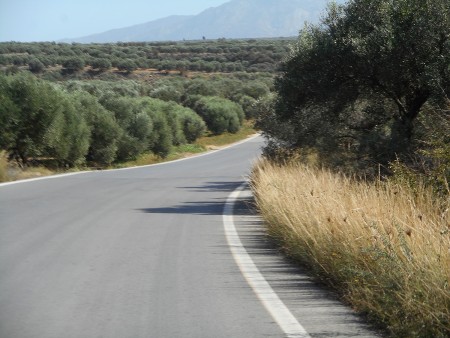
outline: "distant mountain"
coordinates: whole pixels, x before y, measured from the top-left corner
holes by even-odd
[[[306,21],[316,23],[326,7],[327,0],[233,0],[220,6],[207,9],[199,14],[190,16],[172,16],[142,24],[112,30],[102,33],[74,39],[67,39],[66,42],[95,43],[142,41],[195,40],[205,37],[209,39],[226,38],[263,38],[296,36]]]

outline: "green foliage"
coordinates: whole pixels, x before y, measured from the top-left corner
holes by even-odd
[[[270,90],[266,84],[259,82],[254,81],[256,82],[251,82],[242,87],[242,94],[252,97],[253,99],[257,99],[264,96],[268,95],[270,92]]]
[[[209,96],[213,96],[218,94],[216,87],[211,85],[209,82],[203,79],[199,78],[188,83],[185,91],[187,96],[188,95],[192,95]]]
[[[45,66],[39,59],[35,58],[29,61],[29,70],[33,73],[40,73],[44,71],[45,67]]]
[[[72,57],[65,59],[62,63],[63,69],[63,73],[71,74],[79,71],[83,69],[85,65],[85,61],[82,58],[78,57]]]
[[[152,141],[150,149],[156,154],[164,158],[169,154],[173,144],[173,137],[171,128],[166,117],[163,112],[157,110],[153,110],[150,112],[155,128],[156,132],[152,134]]]
[[[19,108],[12,100],[9,95],[8,90],[8,83],[5,77],[0,76],[0,142],[0,149],[11,149],[14,147],[16,140],[17,126],[20,120],[20,112]]]
[[[17,108],[17,114],[14,125],[11,126],[10,133],[13,135],[14,139],[10,148],[13,156],[20,159],[23,163],[27,162],[29,156],[38,156],[44,154],[45,142],[45,138],[50,126],[57,115],[61,113],[60,108],[54,94],[55,92],[49,84],[42,83],[32,76],[24,74],[19,74],[8,81],[7,86],[3,86],[5,91],[3,94],[9,98]]]
[[[45,153],[49,156],[56,158],[60,163],[72,166],[76,166],[83,163],[88,152],[90,131],[88,126],[82,115],[76,110],[71,98],[66,96],[64,93],[56,91],[54,94],[59,106],[58,108],[59,112],[53,119],[44,137],[45,145]]]
[[[192,143],[200,137],[206,132],[206,125],[203,119],[197,114],[189,108],[181,108],[177,112],[185,138],[188,143]]]
[[[240,104],[244,112],[247,119],[250,119],[256,117],[255,105],[257,101],[253,97],[245,95],[243,95],[239,100],[239,104]]]
[[[442,111],[437,111],[428,109],[426,114],[418,118],[418,123],[422,132],[418,136],[417,152],[407,161],[396,160],[389,164],[393,174],[393,180],[409,187],[416,191],[423,185],[431,187],[436,195],[445,199],[450,195],[450,132],[450,109],[446,109]]]
[[[66,84],[67,89],[70,91],[75,91],[80,90],[85,91],[93,95],[98,98],[100,102],[107,100],[112,97],[122,96],[123,97],[136,97],[140,96],[141,86],[137,82],[130,80],[112,81],[108,81],[95,80],[91,81],[68,81]]]
[[[325,18],[320,26],[306,26],[301,32],[298,40],[289,57],[282,67],[283,73],[276,83],[278,98],[274,113],[260,119],[260,126],[266,130],[266,134],[281,144],[293,147],[312,147],[317,149],[324,160],[339,165],[349,164],[360,169],[367,169],[375,163],[385,164],[399,156],[411,154],[414,150],[414,141],[417,131],[417,118],[423,114],[425,104],[440,108],[450,93],[450,8],[447,0],[422,1],[418,0],[354,0],[343,6],[331,5]],[[273,128],[272,123],[289,125],[291,128]]]
[[[162,42],[144,43],[140,45],[131,44],[97,44],[85,45],[60,43],[56,44],[44,43],[24,43],[8,42],[0,43],[0,63],[6,65],[13,65],[22,66],[28,64],[30,57],[36,57],[47,66],[49,64],[61,64],[68,58],[82,58],[95,69],[101,71],[105,69],[105,60],[109,61],[114,67],[118,66],[125,71],[130,72],[137,68],[155,68],[161,70],[198,71],[205,72],[234,72],[238,71],[259,72],[276,72],[279,63],[283,58],[288,49],[288,40],[284,39],[263,40],[219,40],[179,42]],[[53,59],[53,61],[44,62],[44,58]],[[72,73],[68,70],[67,75]],[[98,64],[97,59],[102,65]]]
[[[117,68],[121,71],[131,72],[137,69],[137,65],[136,64],[133,60],[129,59],[123,59],[119,61],[118,61],[116,65]]]
[[[90,142],[88,152],[86,156],[86,160],[103,165],[108,165],[115,161],[117,157],[118,141],[121,137],[123,131],[117,123],[113,113],[105,109],[98,101],[95,97],[86,92],[78,91],[73,94],[73,100],[76,104],[76,110],[83,116],[90,128]]]
[[[201,108],[215,135],[224,131],[236,132],[240,128],[245,114],[253,116],[254,103],[272,87],[273,74],[252,72],[263,69],[258,66],[258,60],[269,59],[275,61],[268,72],[273,72],[287,47],[284,40],[219,40],[210,42],[98,44],[87,45],[58,43],[0,43],[0,62],[4,70],[0,80],[0,149],[5,149],[9,157],[25,164],[48,161],[59,166],[79,166],[85,163],[103,166],[116,162],[133,160],[147,152],[153,152],[164,158],[172,149],[189,142],[194,142],[207,132],[207,123],[193,108]],[[151,67],[168,70],[160,73],[153,69],[131,74],[136,68]],[[242,71],[234,74],[208,74],[190,73],[194,70],[200,72],[217,72]],[[23,70],[27,65],[30,72],[36,73],[37,77]],[[248,66],[254,67],[251,74],[246,72]],[[210,97],[198,104],[202,97]],[[269,51],[268,59],[263,57]]]
[[[115,98],[111,98],[103,102],[104,107],[113,113],[123,132],[118,144],[118,153],[117,160],[122,161],[133,160],[140,154],[149,149],[150,143],[149,137],[153,130],[153,123],[151,119],[143,109],[139,103],[139,100],[131,97],[119,97]]]
[[[112,66],[112,65],[111,61],[106,58],[99,58],[91,61],[90,64],[92,68],[101,71],[105,71],[111,68]]]
[[[3,103],[0,109],[0,119],[3,123],[0,141],[1,146],[10,152],[10,156],[20,160],[25,165],[28,161],[29,157],[48,156],[56,158],[59,163],[73,166],[83,162],[88,148],[89,129],[83,117],[79,115],[71,99],[67,94],[55,87],[30,75],[20,74],[11,78],[1,78],[0,95]]]
[[[161,156],[164,157],[170,152],[172,145],[179,145],[188,142],[193,142],[205,132],[205,124],[201,118],[193,111],[173,102],[166,102],[157,99],[149,98],[118,97],[104,100],[103,104],[106,109],[113,112],[123,132],[122,136],[118,145],[118,160],[121,161],[134,159],[140,154],[146,151],[152,151]]]
[[[199,99],[195,104],[194,110],[203,118],[210,131],[215,134],[221,134],[225,132],[236,133],[240,129],[244,117],[244,113],[241,106],[229,100],[223,98],[212,96],[207,96]]]
[[[149,94],[149,96],[165,101],[181,102],[182,93],[180,89],[175,86],[168,84],[162,84],[151,90]]]

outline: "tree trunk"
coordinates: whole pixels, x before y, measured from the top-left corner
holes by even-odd
[[[391,143],[391,149],[394,155],[399,155],[408,153],[411,149],[411,145],[414,128],[414,121],[419,114],[423,106],[429,97],[429,92],[426,90],[418,90],[406,100],[406,109],[400,112],[402,116],[396,120],[392,126]]]

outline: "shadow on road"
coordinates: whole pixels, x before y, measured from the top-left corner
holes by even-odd
[[[312,337],[382,337],[364,323],[363,318],[355,314],[350,308],[343,306],[336,294],[317,281],[308,269],[292,262],[283,255],[273,239],[266,234],[265,227],[254,206],[253,197],[248,195],[235,200],[233,213],[235,217],[236,227],[239,233],[239,237],[245,249],[252,258],[262,274],[283,302],[289,307],[296,317],[302,319],[302,323],[309,331]],[[225,192],[216,196],[222,197],[204,198],[204,200],[185,202],[174,206],[137,209],[141,212],[152,214],[182,214],[222,216],[227,196],[242,184],[242,180],[233,182],[209,182],[201,186],[179,187],[194,192]],[[203,196],[198,193],[192,196]]]
[[[204,215],[222,215],[224,207],[228,194],[221,198],[216,198],[213,200],[185,202],[174,206],[136,209],[144,213],[155,214],[181,214]],[[227,192],[231,193],[241,185],[244,181],[232,181],[230,182],[208,182],[205,184],[200,186],[182,187],[178,187],[181,189],[186,189],[192,192]],[[242,206],[242,203],[236,203],[234,213],[237,215],[249,215],[250,209]]]
[[[207,182],[203,185],[201,186],[179,187],[181,189],[186,189],[193,192],[203,192],[207,191],[212,192],[230,192],[230,193],[240,186],[240,185],[245,182],[241,181],[230,181],[226,182]]]

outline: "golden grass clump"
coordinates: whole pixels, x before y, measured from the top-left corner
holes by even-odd
[[[8,162],[6,152],[0,150],[0,182],[4,182],[9,180],[8,169]]]
[[[367,315],[387,329],[392,335],[400,337],[447,337],[450,333],[450,231],[449,201],[437,201],[431,192],[424,188],[412,191],[405,187],[388,182],[366,183],[324,170],[312,169],[298,164],[278,165],[263,160],[253,170],[252,183],[257,205],[266,221],[269,234],[275,238],[289,255],[312,268],[315,273],[340,292],[355,309]]]

